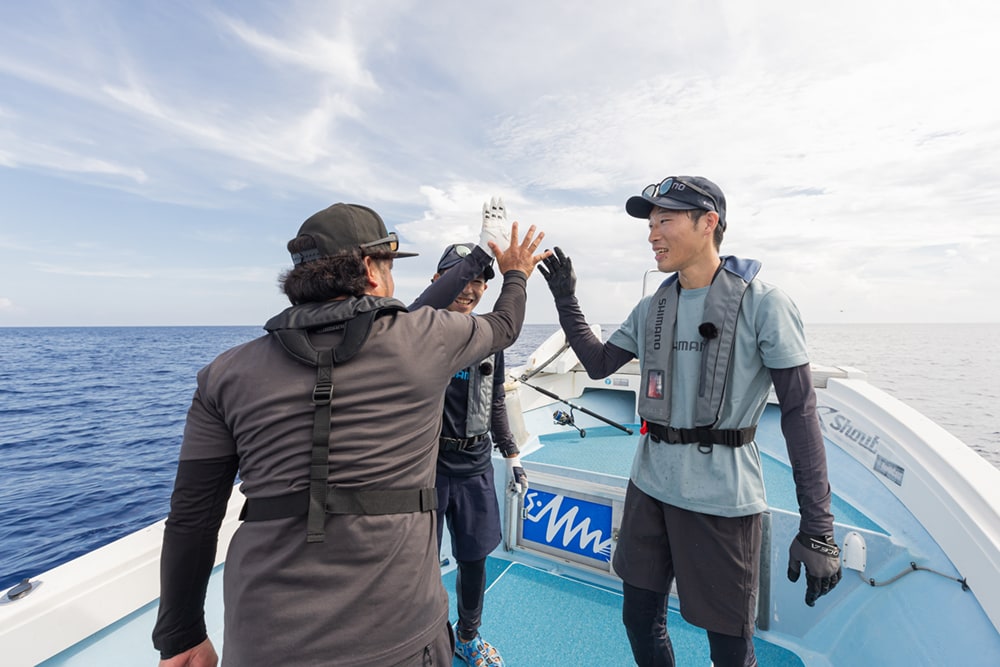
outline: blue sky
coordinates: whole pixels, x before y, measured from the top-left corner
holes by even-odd
[[[513,219],[540,227],[574,259],[584,311],[592,322],[620,323],[640,295],[640,275],[654,265],[644,224],[625,215],[623,202],[647,184],[673,174],[701,174],[722,185],[730,205],[723,252],[761,259],[764,278],[788,291],[808,322],[999,322],[1000,261],[1000,108],[995,63],[1000,62],[1000,5],[988,2],[720,2],[700,1],[567,4],[563,2],[159,2],[67,1],[0,4],[0,326],[259,324],[288,304],[277,288],[277,275],[290,264],[283,246],[310,214],[337,201],[370,204],[420,257],[396,261],[397,296],[408,302],[427,284],[444,244],[477,239],[482,201],[501,195]],[[535,274],[529,288],[528,323],[557,321],[543,278]]]

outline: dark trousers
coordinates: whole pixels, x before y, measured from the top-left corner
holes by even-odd
[[[458,615],[457,634],[462,641],[469,641],[477,635],[481,622],[484,599],[486,578],[485,571],[485,558],[475,561],[457,561],[457,569],[456,586]]]
[[[623,582],[623,620],[636,664],[640,667],[674,667],[675,663],[672,646],[667,629],[667,595],[635,587]],[[753,667],[757,665],[752,638],[726,635],[707,630],[713,667]]]

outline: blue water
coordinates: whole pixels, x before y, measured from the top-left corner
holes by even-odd
[[[221,327],[0,328],[0,591],[166,516],[186,411],[195,385],[195,372],[224,350],[262,334],[260,326]],[[1000,426],[997,419],[1000,391],[995,379],[1000,373],[1000,325],[939,325],[821,325],[807,329],[815,361],[851,365],[865,369],[873,383],[929,415],[1000,468]],[[522,364],[533,349],[556,329],[555,325],[528,325],[506,356],[510,367]]]
[[[121,537],[166,515],[186,412],[192,396],[196,371],[225,349],[255,337],[261,330],[256,327],[154,327],[150,328],[0,328],[0,526],[0,590]]]

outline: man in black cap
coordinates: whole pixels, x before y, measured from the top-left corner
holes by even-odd
[[[293,305],[266,323],[267,335],[227,351],[199,372],[197,388],[188,414],[162,550],[160,610],[152,638],[164,665],[211,666],[218,661],[204,624],[204,592],[213,563],[218,530],[237,473],[248,502],[227,554],[224,585],[225,619],[223,665],[339,664],[361,666],[450,664],[453,650],[446,595],[441,583],[436,534],[434,479],[441,419],[441,398],[455,372],[511,344],[523,322],[526,278],[545,254],[534,254],[542,237],[532,226],[521,242],[514,222],[509,249],[491,245],[504,280],[494,311],[479,318],[426,307],[410,313],[393,295],[393,259],[408,256],[374,210],[358,205],[336,204],[308,218],[288,245],[294,267],[281,276],[282,288]]]
[[[800,505],[800,531],[791,544],[788,577],[797,582],[804,562],[807,582],[805,601],[809,606],[835,586],[841,575],[839,549],[834,540],[824,445],[820,431],[802,323],[796,307],[783,292],[755,278],[760,262],[718,254],[726,226],[726,200],[719,186],[704,177],[674,176],[646,187],[641,194],[627,199],[626,212],[649,223],[648,239],[659,271],[671,274],[654,294],[644,297],[606,344],[592,334],[575,296],[576,279],[571,262],[558,247],[539,269],[549,283],[566,337],[591,378],[605,378],[633,358],[639,358],[641,375],[638,411],[643,423],[626,493],[624,512],[612,566],[623,581],[623,619],[636,663],[644,667],[675,664],[666,624],[667,597],[675,580],[682,615],[687,621],[706,630],[715,667],[756,665],[753,641],[762,534],[761,514],[766,508],[762,471],[754,434],[772,383],[782,411],[782,424]]]
[[[486,582],[485,558],[501,542],[501,523],[494,481],[492,452],[495,445],[506,459],[509,477],[520,493],[527,492],[527,477],[520,463],[519,451],[507,419],[504,384],[504,356],[501,350],[456,372],[446,390],[436,478],[438,505],[438,543],[440,548],[446,521],[450,532],[452,553],[457,562],[456,589],[458,620],[456,627],[456,653],[465,663],[478,667],[501,667],[505,664],[495,647],[483,640],[478,631],[481,624]],[[474,243],[460,243],[447,246],[440,259],[431,285],[410,307],[411,311],[420,306],[445,307],[452,312],[472,314],[487,289],[488,281],[495,276],[490,255]],[[507,220],[502,200],[493,198],[483,209],[485,227],[491,218]],[[451,303],[442,304],[440,286],[447,280],[453,287],[449,294],[462,287]]]

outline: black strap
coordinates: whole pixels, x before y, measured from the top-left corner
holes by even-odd
[[[643,422],[651,440],[656,443],[663,442],[670,444],[677,444],[698,443],[702,445],[720,444],[735,447],[739,447],[753,441],[757,426],[752,426],[735,429],[714,429],[707,427],[685,428],[676,428],[663,425],[653,422]]]
[[[457,438],[439,437],[439,447],[440,451],[464,451],[470,448],[484,439],[486,435],[480,435],[467,438]]]
[[[315,407],[312,441],[307,529],[307,542],[322,542],[326,539],[324,526],[326,497],[329,474],[329,464],[331,412],[332,393],[333,351],[329,348],[317,350],[317,377],[312,396],[312,402]]]
[[[383,515],[433,511],[437,509],[437,497],[435,487],[419,489],[389,490],[347,490],[336,488],[327,489],[324,514],[348,514]],[[246,499],[240,515],[240,521],[262,521],[300,516],[311,511],[311,493],[308,488],[298,492],[281,496]]]
[[[360,313],[332,328],[344,330],[344,336],[337,348],[318,349],[312,346],[307,329],[275,329],[273,332],[286,352],[303,363],[316,366],[317,376],[311,399],[315,407],[312,440],[307,519],[307,543],[322,542],[326,539],[324,526],[327,503],[327,488],[329,481],[330,432],[333,390],[332,378],[334,365],[349,360],[359,351],[366,340],[377,316],[389,313],[394,310],[372,310]]]

